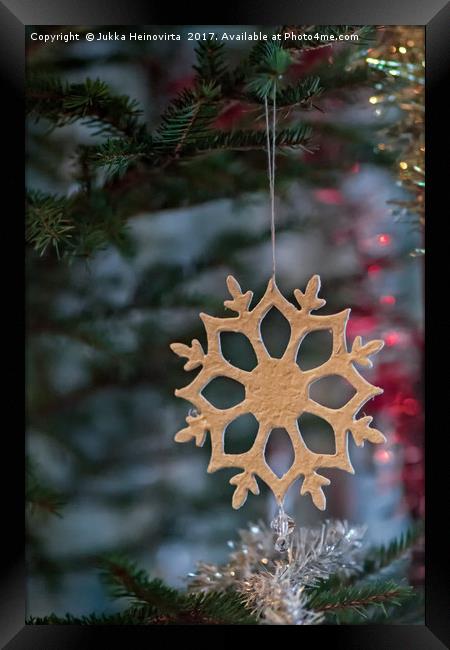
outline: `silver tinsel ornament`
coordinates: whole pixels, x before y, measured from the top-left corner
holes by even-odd
[[[228,562],[222,565],[198,563],[196,572],[188,575],[188,591],[195,593],[223,592],[231,588],[242,594],[243,602],[266,624],[287,624],[292,625],[319,624],[323,619],[322,615],[308,607],[308,598],[305,588],[314,586],[331,575],[340,575],[344,578],[361,571],[362,541],[366,531],[366,526],[351,526],[345,521],[327,520],[320,526],[313,528],[300,528],[290,536],[286,553],[280,553],[274,546],[274,534],[264,523],[250,524],[247,529],[239,531],[239,541],[227,543],[231,550]]]

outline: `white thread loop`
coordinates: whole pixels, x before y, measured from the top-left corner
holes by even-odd
[[[267,143],[268,165],[268,172],[271,207],[271,230],[272,252],[272,276],[275,281],[276,269],[275,242],[275,155],[276,133],[276,86],[274,83],[273,95],[272,118],[272,130],[270,130],[269,123],[269,112],[267,96],[265,96],[265,106],[266,128]]]

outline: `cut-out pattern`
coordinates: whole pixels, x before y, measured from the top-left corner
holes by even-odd
[[[356,393],[355,389],[345,378],[338,375],[333,375],[324,377],[311,384],[310,389],[310,398],[328,408],[338,409],[345,405]]]
[[[280,311],[273,306],[264,315],[260,324],[260,330],[262,339],[265,347],[272,358],[281,358],[288,344],[290,337],[290,326],[288,321]]]
[[[245,387],[238,381],[226,376],[218,376],[208,381],[207,385],[202,390],[203,397],[213,406],[218,409],[228,409],[241,403],[245,397]]]
[[[243,470],[231,478],[230,483],[236,486],[232,502],[234,509],[244,504],[249,491],[259,494],[256,475],[266,483],[280,503],[291,484],[303,475],[301,494],[310,493],[315,506],[324,511],[326,503],[322,487],[331,482],[317,470],[334,467],[354,474],[348,453],[348,431],[352,434],[357,445],[363,445],[365,440],[375,443],[385,442],[384,434],[370,427],[372,417],[365,416],[357,420],[356,416],[363,405],[384,390],[374,386],[361,376],[354,364],[372,366],[369,356],[379,351],[385,343],[379,339],[362,345],[361,337],[355,337],[351,350],[347,350],[346,327],[350,309],[331,315],[314,315],[310,313],[325,305],[325,300],[318,298],[320,279],[317,275],[311,278],[304,293],[297,288],[294,293],[299,308],[284,298],[273,279],[269,281],[265,294],[255,307],[249,308],[253,293],[249,291],[243,293],[238,283],[232,276],[228,276],[227,283],[232,299],[225,301],[224,305],[238,314],[233,318],[217,318],[203,313],[199,314],[206,328],[208,349],[206,353],[196,339],[190,346],[175,342],[170,346],[177,355],[188,359],[184,367],[187,371],[201,365],[201,371],[189,385],[175,391],[176,395],[189,401],[195,406],[197,413],[186,417],[187,426],[175,435],[176,442],[186,442],[193,439],[198,446],[202,446],[209,431],[211,439],[211,456],[207,472],[213,472],[222,468],[235,468]],[[315,453],[308,448],[301,436],[297,420],[305,411],[326,420],[333,427],[336,450],[334,454]],[[333,349],[330,358],[320,366],[302,372],[297,362],[298,347],[306,334],[318,330],[330,330],[333,338]],[[311,384],[329,375],[337,375],[345,378],[354,388],[355,394],[342,408],[334,409],[319,404],[310,397],[309,390]],[[220,346],[220,332],[236,332],[245,334],[252,343],[258,362],[252,372],[238,368],[224,359]],[[244,453],[229,454],[224,451],[224,433],[229,423],[244,413],[252,413],[259,423],[258,431],[252,447]],[[287,320],[291,329],[289,341],[281,358],[274,358],[269,355],[261,335],[260,325],[266,314],[275,306]],[[294,454],[294,462],[285,474],[279,478],[270,468],[265,457],[265,448],[270,432],[276,428],[284,428],[290,437]],[[245,397],[241,403],[226,409],[215,408],[202,394],[204,387],[215,378],[223,376],[239,382],[245,387]]]
[[[254,416],[250,413],[246,413],[237,417],[227,425],[224,434],[224,452],[228,454],[242,453],[248,451],[252,446],[256,437],[259,427],[258,422]]]
[[[265,453],[268,465],[276,475],[280,478],[288,472],[292,465],[295,459],[295,455],[290,436],[284,428],[275,428],[270,433],[266,444]]]
[[[331,357],[333,346],[333,340],[331,331],[325,330],[316,330],[306,334],[301,343],[297,355],[297,363],[302,371],[306,371],[325,363]]]
[[[250,371],[254,369],[258,362],[252,345],[248,338],[243,333],[229,332],[221,332],[220,339],[221,351],[224,358],[231,364],[244,370]]]
[[[310,450],[318,454],[335,454],[336,450],[334,430],[329,422],[322,418],[305,411],[297,420],[299,428],[300,434],[306,445]]]

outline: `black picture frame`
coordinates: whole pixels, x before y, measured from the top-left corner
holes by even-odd
[[[427,256],[432,258],[434,264],[427,263],[427,287],[434,289],[439,279],[434,262],[448,255],[448,238],[430,235],[441,228],[446,218],[444,192],[448,154],[445,139],[448,112],[444,96],[450,59],[450,4],[442,0],[381,0],[363,5],[356,0],[301,0],[276,3],[266,0],[226,3],[218,8],[220,15],[188,3],[179,8],[128,0],[77,0],[0,0],[0,67],[2,74],[2,103],[6,113],[4,120],[3,155],[8,155],[5,192],[11,199],[8,215],[9,223],[22,224],[24,190],[23,105],[25,69],[25,26],[29,25],[218,24],[330,24],[423,25],[426,30],[426,116],[427,224]],[[448,474],[445,455],[440,449],[445,442],[445,406],[448,390],[441,385],[441,396],[431,368],[432,346],[427,344],[426,370],[427,390],[426,483],[427,512],[426,529],[426,603],[425,626],[306,626],[298,632],[300,643],[313,635],[314,643],[324,643],[331,632],[333,646],[353,650],[417,650],[443,649],[449,643],[448,624],[450,610],[446,575],[444,569],[447,552],[445,509],[440,509],[439,496],[445,494],[444,480]],[[111,626],[41,626],[25,625],[26,580],[23,507],[24,499],[24,442],[15,418],[14,430],[4,425],[3,468],[8,467],[7,483],[2,493],[3,527],[1,560],[0,641],[7,650],[62,650],[96,647],[111,640],[121,644],[131,638],[133,647],[146,647],[155,630],[174,628]],[[24,348],[17,322],[13,317],[10,337],[19,336],[17,347],[12,346],[11,377],[16,377],[18,394],[22,394],[18,370],[17,351]],[[433,296],[427,291],[427,328],[437,328],[433,341],[443,340],[447,329],[445,318],[428,318],[428,308]],[[17,280],[23,279],[20,256],[13,255],[17,271],[8,263],[3,275],[9,284],[13,272]],[[435,368],[439,366],[443,352],[438,343]],[[18,224],[18,238],[22,246],[23,232]],[[16,285],[12,292],[16,298],[20,291]],[[438,252],[439,243],[446,247]]]

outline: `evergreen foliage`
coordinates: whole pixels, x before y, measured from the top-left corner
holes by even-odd
[[[110,555],[99,559],[100,578],[107,587],[112,598],[128,600],[129,605],[123,612],[109,615],[94,614],[78,617],[70,615],[59,617],[53,614],[43,618],[29,617],[28,624],[62,624],[95,625],[115,624],[126,625],[148,625],[193,624],[200,625],[223,624],[257,624],[258,620],[245,606],[239,593],[231,590],[225,593],[191,594],[169,587],[159,579],[151,579],[146,572],[124,556]],[[395,623],[396,617],[410,620],[417,616],[422,604],[421,594],[405,583],[381,578],[364,581],[360,575],[356,582],[346,580],[337,574],[308,592],[308,607],[325,615],[325,623],[358,624],[385,620],[389,617],[389,623]],[[370,548],[366,555],[379,566],[393,563],[410,548],[415,538],[412,532],[393,540],[389,545]]]
[[[398,585],[392,581],[377,581],[379,582],[360,585],[344,586],[334,590],[326,591],[321,591],[311,596],[309,603],[315,610],[330,613],[340,613],[344,610],[351,610],[363,616],[367,616],[365,610],[373,606],[384,608],[386,604],[399,606],[413,595],[411,586]]]
[[[389,545],[382,545],[372,548],[370,552],[366,556],[363,569],[364,575],[377,574],[385,569],[404,556],[415,542],[416,542],[422,531],[422,525],[418,524],[399,537],[394,539]]]
[[[201,160],[206,155],[265,149],[264,99],[276,93],[279,127],[276,143],[279,150],[298,148],[314,150],[311,140],[314,134],[312,127],[300,118],[301,113],[317,109],[316,101],[325,90],[320,76],[308,76],[293,83],[289,80],[289,70],[302,51],[324,45],[319,41],[258,41],[251,49],[247,57],[232,68],[228,62],[228,53],[224,44],[213,39],[198,42],[196,49],[195,77],[192,87],[183,89],[167,106],[156,129],[150,132],[136,101],[126,96],[114,93],[103,80],[87,78],[83,83],[70,83],[49,75],[45,68],[30,72],[27,82],[27,114],[36,121],[43,120],[52,129],[79,122],[87,126],[99,142],[80,146],[76,154],[77,178],[80,190],[69,197],[58,196],[30,190],[28,194],[26,240],[41,256],[55,253],[58,259],[76,256],[87,256],[111,243],[125,251],[127,247],[126,228],[127,208],[132,202],[138,181],[160,182],[154,174],[176,164],[177,177],[190,174],[179,162]],[[223,112],[235,101],[241,102],[252,119],[245,128],[225,130],[217,125]],[[305,30],[333,36],[359,34],[359,47],[370,36],[371,28],[351,26],[314,26]],[[355,72],[333,76],[343,87]],[[118,204],[115,189],[119,182],[128,188],[120,193],[123,204]],[[345,53],[335,64],[343,66],[349,55]],[[365,72],[358,72],[358,83],[362,83]],[[331,79],[327,79],[329,88],[333,86]],[[137,179],[130,183],[127,178]]]
[[[121,133],[128,137],[138,135],[140,130],[137,121],[140,111],[137,106],[137,102],[124,95],[120,96],[113,94],[106,83],[98,79],[94,80],[87,78],[84,83],[76,84],[64,83],[59,79],[46,76],[32,76],[28,80],[28,87],[26,95],[27,101],[26,105],[28,114],[37,120],[44,118],[55,128],[66,125],[78,120],[94,128],[96,133]]]
[[[47,195],[39,191],[30,191],[27,198],[26,229],[26,239],[42,257],[49,247],[53,246],[59,259],[62,250],[65,246],[70,247],[71,231],[74,231],[74,225],[70,221],[67,215],[69,202],[65,197],[52,195]]]

